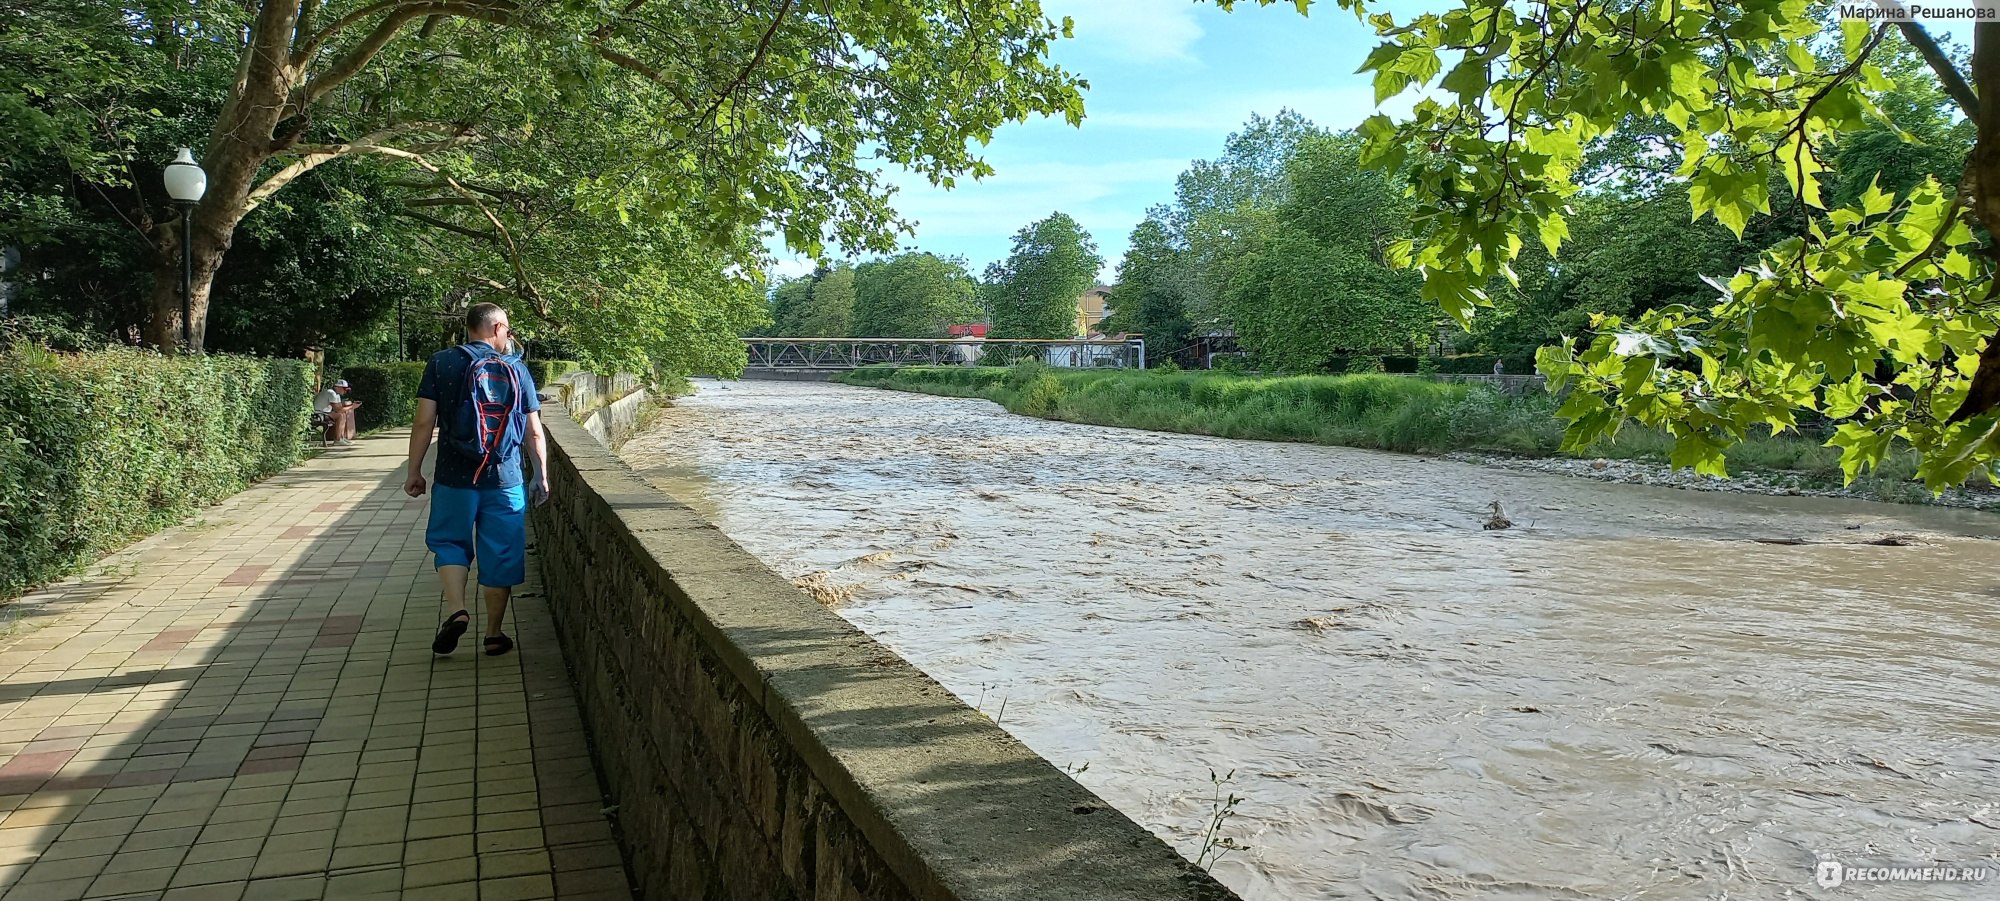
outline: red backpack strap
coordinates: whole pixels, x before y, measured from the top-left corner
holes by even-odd
[[[521,404],[521,392],[518,377],[513,366],[497,354],[478,359],[468,371],[468,396],[471,402],[478,405],[474,412],[477,434],[476,439],[482,451],[481,462],[475,470],[473,481],[475,487],[492,460],[492,456],[503,440],[506,427],[504,419],[501,428],[489,434],[486,423],[489,414],[479,396],[473,389],[479,373],[487,366],[498,365],[505,373],[512,390],[511,404]],[[511,405],[504,415],[511,418],[512,410]]]

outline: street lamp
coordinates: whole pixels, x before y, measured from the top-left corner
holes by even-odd
[[[182,211],[182,225],[179,242],[182,250],[182,275],[181,296],[183,320],[182,327],[182,353],[192,352],[191,319],[192,256],[191,214],[194,206],[204,195],[207,184],[206,173],[193,158],[190,149],[183,147],[178,150],[177,157],[164,168],[164,180],[167,193]]]

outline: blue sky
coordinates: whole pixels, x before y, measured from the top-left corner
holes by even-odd
[[[923,178],[897,173],[896,208],[917,225],[907,247],[969,258],[974,272],[1007,254],[1015,230],[1058,209],[1075,217],[1091,232],[1107,262],[1107,279],[1146,207],[1171,200],[1175,178],[1192,160],[1219,155],[1224,139],[1254,113],[1269,115],[1289,106],[1321,125],[1339,129],[1357,124],[1374,110],[1369,79],[1352,73],[1377,41],[1368,27],[1331,3],[1316,5],[1311,17],[1301,17],[1289,2],[1264,8],[1245,0],[1233,14],[1187,0],[1042,0],[1052,19],[1067,15],[1075,21],[1075,39],[1059,43],[1055,60],[1088,80],[1086,121],[1077,129],[1058,119],[1008,125],[985,150],[997,174],[978,182],[962,179],[955,190],[934,189]],[[792,276],[811,269],[810,262],[782,253],[777,273]]]
[[[1042,0],[1048,16],[1073,18],[1075,38],[1057,44],[1056,61],[1087,79],[1086,119],[1079,129],[1052,118],[1004,126],[985,151],[998,174],[977,182],[963,178],[955,190],[937,189],[920,177],[897,171],[895,207],[917,225],[905,247],[967,257],[975,274],[1007,253],[1013,232],[1057,209],[1076,217],[1094,237],[1107,264],[1100,277],[1111,282],[1131,230],[1150,205],[1171,201],[1175,177],[1193,160],[1218,156],[1226,137],[1254,113],[1269,116],[1288,106],[1325,128],[1352,128],[1375,110],[1370,79],[1353,73],[1377,41],[1371,29],[1331,2],[1319,2],[1305,18],[1287,1],[1264,7],[1242,0],[1233,14],[1190,0]],[[772,244],[778,275],[801,275],[814,265]],[[1970,47],[1970,25],[1930,23],[1932,34]],[[1385,104],[1391,115],[1406,114],[1415,97],[1407,94]],[[1402,15],[1438,2],[1383,4]]]

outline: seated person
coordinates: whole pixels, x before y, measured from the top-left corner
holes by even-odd
[[[315,401],[315,420],[324,423],[323,440],[351,446],[355,431],[355,416],[354,411],[362,404],[345,400],[351,391],[349,383],[342,378],[321,391]]]

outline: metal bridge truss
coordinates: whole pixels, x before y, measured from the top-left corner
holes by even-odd
[[[746,338],[747,369],[761,371],[837,371],[875,365],[910,366],[993,365],[1032,359],[1053,366],[1080,368],[1146,368],[1144,339],[1084,339],[1050,340],[993,339],[797,338]]]

